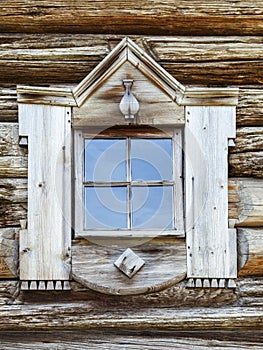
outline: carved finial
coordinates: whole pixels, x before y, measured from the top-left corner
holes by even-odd
[[[120,102],[119,107],[121,112],[126,120],[133,119],[134,119],[135,114],[138,113],[139,109],[139,103],[133,94],[132,95],[131,89],[133,82],[133,80],[127,79],[123,79],[123,84],[125,88],[125,93],[123,97]]]

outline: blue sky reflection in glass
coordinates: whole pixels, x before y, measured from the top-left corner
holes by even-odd
[[[145,181],[151,181],[172,180],[172,139],[131,139],[131,161],[132,181],[138,181],[142,180]]]
[[[85,226],[86,229],[122,229],[127,228],[127,211],[126,207],[127,199],[127,187],[85,187],[85,205],[86,209]]]
[[[126,139],[85,139],[85,181],[101,181],[105,182],[116,181],[126,181]]]
[[[173,197],[172,146],[172,139],[137,139],[131,138],[121,139],[108,139],[85,139],[85,172],[84,181],[88,183],[85,187],[85,229],[107,229],[111,230],[122,229],[173,229]],[[166,184],[159,183],[166,180]]]
[[[132,227],[135,228],[147,229],[150,228],[163,229],[161,228],[172,229],[173,227],[173,213],[172,208],[173,186],[148,186],[147,188],[141,187],[132,187]],[[148,192],[146,196],[144,195]]]

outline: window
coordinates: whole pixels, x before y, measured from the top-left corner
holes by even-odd
[[[184,235],[183,224],[182,171],[182,160],[181,129],[159,130],[155,128],[148,128],[129,127],[125,128],[111,128],[99,133],[93,132],[84,132],[77,130],[75,134],[75,157],[76,179],[75,204],[75,223],[76,235],[88,236],[101,235],[133,236],[180,235]]]
[[[118,282],[109,273],[117,274],[108,254],[104,260],[96,248],[85,248],[85,254],[91,259],[91,263],[76,258],[82,248],[76,248],[74,257],[71,233],[74,226],[76,236],[125,237],[124,241],[133,236],[154,237],[159,234],[182,236],[186,232],[184,240],[169,238],[169,263],[165,265],[163,249],[154,251],[159,264],[164,264],[157,272],[155,261],[149,259],[146,269],[151,284],[145,287],[143,278],[133,282],[133,293],[153,291],[153,285],[164,286],[184,278],[186,271],[191,287],[209,287],[234,286],[233,280],[237,275],[236,230],[228,219],[228,164],[227,159],[228,141],[235,138],[235,109],[238,99],[238,88],[226,88],[185,87],[128,38],[124,39],[74,89],[69,88],[18,86],[19,118],[19,134],[24,145],[28,143],[28,217],[27,228],[20,231],[20,276],[24,289],[67,289],[69,280],[80,263],[87,285],[95,288],[97,277],[90,281],[90,271],[98,271],[103,284],[101,290],[105,291],[105,281],[113,280],[116,285],[116,293],[125,286],[125,293],[129,293],[130,283]],[[123,84],[127,77],[133,81],[132,93],[137,96],[140,108],[132,123],[120,112],[119,105],[125,93]],[[101,199],[109,205],[100,206]],[[141,200],[146,191],[146,201]],[[99,132],[90,128],[100,128]],[[184,192],[182,185],[184,172]],[[72,212],[72,202],[76,208]],[[74,180],[72,169],[74,163]],[[106,127],[111,128],[102,132]],[[185,156],[183,160],[182,148]]]

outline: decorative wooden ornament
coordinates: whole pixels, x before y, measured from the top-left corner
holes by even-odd
[[[135,114],[138,113],[139,109],[139,103],[133,94],[132,95],[131,89],[133,82],[133,80],[127,79],[123,79],[123,84],[126,90],[124,95],[120,102],[119,107],[121,112],[126,120],[133,119],[134,119]]]

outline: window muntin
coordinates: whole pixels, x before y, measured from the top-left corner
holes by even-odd
[[[158,234],[184,236],[182,185],[182,129],[177,129],[161,131],[157,129],[147,130],[133,130],[122,128],[121,130],[105,131],[98,133],[75,130],[76,189],[75,198],[75,235],[80,236],[123,236],[143,235],[149,236]]]

